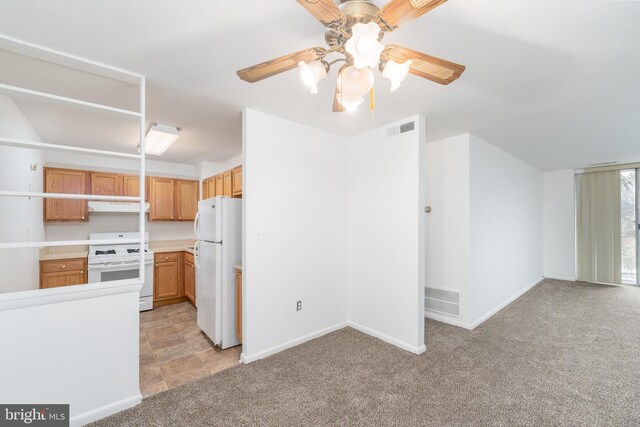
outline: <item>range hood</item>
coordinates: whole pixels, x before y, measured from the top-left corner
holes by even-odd
[[[90,213],[139,213],[139,204],[135,202],[114,202],[92,201],[88,201],[88,208]],[[149,212],[149,203],[144,203],[145,212]]]

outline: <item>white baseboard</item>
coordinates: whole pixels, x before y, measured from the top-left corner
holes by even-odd
[[[418,355],[424,353],[426,350],[426,346],[424,345],[417,347],[411,345],[369,328],[352,321],[349,321],[347,325],[359,331],[377,338],[388,343],[410,352]]]
[[[449,316],[427,311],[425,309],[425,318],[427,318],[459,327],[471,330],[473,327],[468,323],[462,321],[461,319]]]
[[[518,292],[485,314],[475,321],[470,323],[464,322],[459,319],[425,311],[425,317],[467,329],[472,330],[476,328],[504,308],[520,297],[534,287],[543,281],[546,277],[541,277]]]
[[[573,282],[577,281],[575,277],[572,278],[555,276],[554,277],[548,276],[543,277],[546,279],[555,280],[566,281]]]
[[[142,402],[142,396],[140,393],[129,398],[115,402],[93,410],[71,417],[70,422],[70,426],[74,427],[77,426],[82,426],[122,411],[135,406]]]
[[[326,328],[304,336],[264,350],[252,355],[247,355],[243,352],[241,355],[241,361],[246,364],[269,356],[287,349],[301,344],[305,342],[338,330],[348,326],[347,321],[339,324]]]

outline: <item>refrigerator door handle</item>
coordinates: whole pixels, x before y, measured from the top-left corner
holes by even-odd
[[[194,220],[194,233],[196,240],[198,240],[200,239],[199,234],[199,218],[200,212],[198,211]]]
[[[200,268],[199,263],[199,246],[200,242],[201,241],[197,240],[194,245],[194,263],[197,270],[201,269]]]

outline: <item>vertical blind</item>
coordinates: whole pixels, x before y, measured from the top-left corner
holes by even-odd
[[[578,280],[603,283],[622,284],[621,261],[621,197],[620,170],[615,170],[584,173],[577,175],[577,276]]]

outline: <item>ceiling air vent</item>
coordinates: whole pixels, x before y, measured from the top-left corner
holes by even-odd
[[[408,122],[396,127],[390,128],[387,131],[387,136],[389,137],[394,136],[415,130],[415,121],[410,121],[412,122]]]

